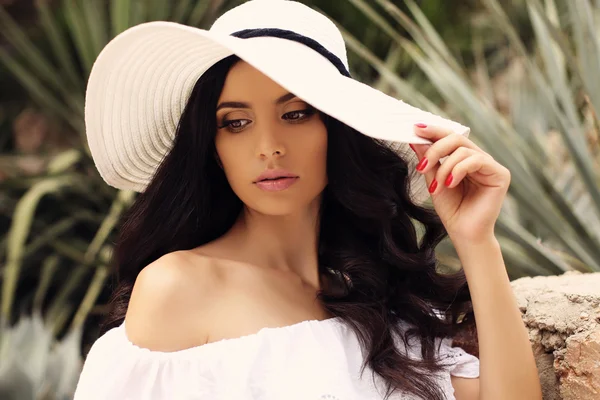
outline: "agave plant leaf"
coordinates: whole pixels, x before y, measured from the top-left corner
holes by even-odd
[[[44,299],[49,288],[53,277],[57,269],[59,262],[60,258],[56,255],[52,254],[45,259],[42,266],[40,277],[36,291],[34,296],[33,309],[34,314],[41,315],[43,306]]]
[[[175,6],[164,1],[158,0],[144,0],[145,6],[145,14],[144,19],[148,21],[165,20],[170,19],[170,14],[172,10]]]
[[[186,23],[192,26],[200,26],[201,23],[210,7],[212,1],[205,1],[201,2],[195,2],[194,6],[188,16]]]
[[[39,387],[41,381],[45,373],[44,369],[49,355],[50,344],[53,339],[52,334],[44,326],[41,316],[35,313],[28,317],[22,315],[13,332],[11,343],[12,348],[27,373],[33,380],[35,387]]]
[[[73,214],[58,221],[49,226],[47,226],[40,222],[34,223],[36,231],[41,233],[35,235],[30,242],[26,244],[22,255],[23,259],[35,253],[44,246],[53,243],[59,237],[63,236],[67,232],[72,229],[75,224],[81,221],[87,221],[91,223],[98,223],[99,218],[89,211],[84,209],[75,211]]]
[[[552,86],[542,70],[531,60],[523,43],[497,0],[483,0],[483,2],[494,15],[500,26],[506,33],[514,46],[522,56],[531,79],[537,85],[537,89],[544,95],[541,99],[547,102],[557,117],[562,129],[559,130],[563,137],[565,144],[573,156],[573,161],[586,186],[590,195],[594,201],[593,205],[600,213],[600,189],[598,184],[599,180],[590,161],[592,157],[585,141],[585,132],[577,115],[576,107],[570,94],[560,92],[556,93],[552,91]],[[600,51],[594,47],[583,49],[590,51],[596,50],[596,54],[600,54]],[[578,20],[584,15],[577,15]],[[578,53],[580,57],[588,58]]]
[[[55,79],[57,71],[54,65],[43,55],[41,51],[29,38],[23,30],[9,15],[0,5],[0,22],[3,27],[2,31],[3,35],[13,47],[17,51],[23,55],[24,59],[28,61],[29,67],[31,68],[32,74],[39,78],[44,84],[49,86],[55,90],[64,90],[59,83]]]
[[[497,103],[487,63],[485,61],[483,42],[479,36],[474,36],[472,40],[472,45],[474,57],[474,70],[476,77],[476,79],[481,89],[481,94],[485,101],[489,103],[491,107],[497,108]]]
[[[45,377],[46,388],[50,388],[49,392],[53,393],[55,399],[72,399],[79,377],[83,363],[80,351],[82,334],[82,329],[75,329],[68,332],[62,340],[54,345],[50,353],[48,363],[46,364]]]
[[[117,35],[125,30],[132,25],[130,18],[131,0],[110,0],[110,12],[112,32],[111,36],[113,37]]]
[[[24,373],[27,379],[23,379],[23,383],[19,383],[19,385],[28,383],[35,394],[40,386],[44,377],[50,351],[50,344],[53,340],[52,333],[44,327],[41,317],[37,313],[30,316],[22,316],[16,325],[11,328],[5,328],[2,337],[2,362],[12,366],[10,368]]]
[[[376,57],[371,51],[352,35],[342,27],[339,27],[349,48],[353,51],[360,57],[371,64],[377,71],[380,75],[381,80],[391,87],[394,92],[410,100],[413,105],[426,109],[431,112],[443,115],[445,114],[438,106],[419,92],[406,80],[397,75],[394,71],[381,60]]]
[[[419,41],[421,45],[427,41],[431,44],[448,64],[458,73],[463,73],[466,78],[464,72],[464,67],[459,64],[444,41],[425,15],[413,0],[406,0],[407,5],[415,19],[417,24],[412,23],[412,19],[407,16],[403,16],[402,20],[406,22],[404,25],[414,38],[420,38]],[[380,4],[384,4],[391,13],[398,9],[394,7],[389,7],[390,3],[389,0],[377,0]],[[421,28],[425,34],[421,36],[420,32]]]
[[[39,182],[32,187],[19,201],[15,210],[10,230],[8,234],[8,244],[7,261],[5,267],[5,272],[2,284],[2,296],[1,321],[9,321],[20,269],[26,240],[35,214],[35,210],[42,197],[51,193],[56,193],[71,184],[70,180],[63,177],[52,177]]]
[[[589,0],[580,0],[575,2],[566,2],[573,31],[573,36],[579,63],[581,70],[581,77],[587,92],[590,97],[595,109],[600,111],[600,83],[597,78],[598,72],[600,69],[600,36],[597,30],[600,19],[599,6],[593,7]]]
[[[86,13],[82,11],[82,6],[78,0],[64,0],[65,17],[70,31],[70,35],[74,42],[85,72],[86,76],[89,75],[93,63],[103,44],[99,36],[97,23],[86,18],[87,14],[93,13],[91,10]],[[83,5],[83,9],[91,8],[95,2],[87,2]],[[94,32],[96,37],[93,41]]]
[[[83,299],[78,310],[73,318],[72,323],[70,327],[70,331],[82,331],[84,323],[91,310],[96,302],[97,299],[109,274],[109,269],[105,266],[101,266],[96,268],[94,276],[86,294]]]
[[[28,91],[32,98],[48,111],[53,113],[61,118],[69,124],[73,128],[79,130],[83,130],[83,121],[73,117],[77,115],[76,110],[66,107],[57,96],[45,86],[36,75],[27,69],[27,67],[8,54],[6,50],[0,48],[0,61],[17,79]]]
[[[101,225],[86,252],[85,257],[85,262],[91,264],[95,259],[99,251],[104,244],[109,235],[117,224],[122,213],[132,202],[135,197],[135,192],[121,190],[118,194],[114,201],[108,214]]]
[[[34,385],[31,379],[23,369],[20,363],[19,363],[14,359],[3,359],[3,363],[0,366],[0,398],[4,400],[36,400],[35,395]]]
[[[79,95],[83,93],[84,83],[77,71],[72,57],[70,53],[69,44],[63,30],[59,25],[53,15],[49,4],[45,1],[38,1],[38,8],[40,20],[40,24],[44,31],[49,41],[53,54],[58,65],[59,70],[63,71],[63,75],[65,86],[73,88],[73,95]],[[79,99],[78,109],[83,109],[83,97],[80,97]]]
[[[74,330],[68,333],[60,342],[56,342],[52,331],[43,321],[39,313],[34,312],[32,316],[22,316],[16,325],[10,328],[5,327],[2,336],[0,375],[0,394],[2,399],[12,399],[16,400],[27,399],[36,400],[51,392],[51,399],[70,399],[73,395],[83,362],[80,354],[81,336],[81,330]]]
[[[528,254],[527,261],[531,262],[531,266],[524,271],[530,271],[535,270],[537,273],[531,275],[561,274],[574,268],[568,264],[545,247],[529,232],[513,220],[502,215],[498,220],[496,228],[504,240],[504,243],[517,244],[520,246],[520,251]],[[582,272],[590,272],[590,267],[584,264],[579,264],[578,267],[584,269]],[[512,249],[512,254],[516,254],[517,250]]]
[[[78,162],[82,159],[82,153],[77,149],[68,149],[54,156],[50,161],[47,167],[47,174],[60,174],[68,170],[72,167]]]
[[[85,248],[87,244],[85,241],[81,240],[74,236],[70,236],[67,240],[59,238],[52,240],[49,244],[56,252],[58,254],[78,264],[84,264],[85,256],[85,251],[81,248]],[[73,275],[69,275],[69,279],[71,279]]]
[[[542,17],[543,13],[540,9],[533,6],[530,0],[527,5],[530,14],[532,23],[541,54],[548,74],[554,78],[549,82],[553,87],[555,92],[560,93],[565,97],[571,97],[572,102],[572,94],[568,86],[566,71],[566,62],[565,57],[558,44],[553,40],[550,32],[552,25],[548,24],[550,17],[546,20]],[[552,12],[552,18],[556,18],[555,13],[555,7],[549,7]]]
[[[59,321],[62,312],[68,307],[70,297],[73,293],[82,283],[90,271],[91,266],[83,264],[78,264],[73,270],[59,289],[57,294],[53,298],[46,312],[45,321],[50,325],[52,325],[54,331],[58,332],[62,330],[62,324],[65,320]]]
[[[533,253],[524,249],[523,247],[504,236],[500,236],[499,241],[502,248],[503,257],[506,261],[508,275],[513,279],[529,276],[543,276],[551,274],[553,272],[544,266],[546,265],[539,262],[539,261],[532,257]]]
[[[171,19],[176,22],[183,23],[187,22],[186,15],[190,15],[190,10],[194,1],[195,0],[180,0],[174,7],[172,12]]]
[[[81,284],[96,260],[98,253],[105,244],[106,239],[117,223],[121,214],[131,202],[135,196],[135,192],[129,191],[120,191],[118,196],[114,201],[110,211],[104,220],[91,243],[89,244],[81,262],[65,282],[53,300],[47,311],[47,321],[56,321],[60,313],[64,308],[74,290]],[[106,278],[106,271],[102,270],[102,267],[97,267],[95,281]],[[82,303],[80,307],[80,313],[87,315],[92,306],[92,304]],[[80,316],[73,323],[74,328],[83,322]],[[96,294],[91,293],[89,295],[95,299]],[[60,330],[60,326],[55,326],[55,330]]]
[[[65,302],[64,306],[60,309],[58,311],[55,318],[51,319],[51,318],[46,317],[45,322],[54,336],[58,335],[64,331],[64,327],[68,324],[68,322],[71,317],[76,305],[71,302]]]

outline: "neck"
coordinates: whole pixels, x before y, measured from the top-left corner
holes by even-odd
[[[251,263],[259,266],[296,274],[304,281],[319,288],[318,256],[319,212],[320,199],[316,199],[308,208],[292,214],[277,216],[267,215],[245,208],[228,234],[234,239],[236,247],[244,256]]]

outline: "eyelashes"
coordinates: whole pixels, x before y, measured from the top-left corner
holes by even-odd
[[[224,120],[221,126],[217,127],[220,129],[225,128],[232,132],[238,132],[243,129],[243,127],[249,123],[247,119],[237,119],[235,120]],[[240,126],[241,122],[246,122],[246,123]]]
[[[284,114],[283,118],[287,120],[291,123],[299,123],[304,121],[308,119],[317,112],[314,108],[307,108],[307,109],[291,111]],[[244,127],[250,123],[251,121],[247,119],[232,119],[230,120],[223,120],[221,125],[217,128],[221,129],[225,128],[231,132],[239,132],[244,129]]]

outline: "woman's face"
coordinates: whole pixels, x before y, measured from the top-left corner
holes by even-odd
[[[229,183],[233,190],[246,206],[261,213],[271,215],[286,215],[315,204],[327,183],[326,169],[327,139],[326,127],[315,109],[289,92],[248,64],[242,61],[233,66],[228,74],[216,110],[217,130],[215,141],[217,153]]]

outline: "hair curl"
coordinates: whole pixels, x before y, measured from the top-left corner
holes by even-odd
[[[412,202],[410,194],[410,172],[407,162],[385,143],[366,136],[333,118],[321,113],[328,132],[327,174],[329,183],[322,196],[319,250],[319,272],[334,278],[335,285],[320,291],[318,297],[329,312],[345,321],[355,332],[366,353],[363,370],[367,365],[387,383],[386,398],[398,389],[426,399],[443,400],[445,396],[432,378],[432,374],[442,369],[434,348],[434,338],[454,337],[462,327],[469,328],[474,322],[470,293],[463,270],[447,275],[438,273],[434,248],[448,235],[434,210]],[[218,62],[197,81],[180,120],[172,149],[164,159],[151,182],[123,217],[113,257],[117,284],[110,301],[111,310],[103,324],[103,332],[124,320],[132,288],[138,273],[147,265],[169,252],[194,248],[219,237],[230,229],[242,208],[242,203],[232,190],[216,160],[214,138],[216,130],[215,108],[229,69],[240,59],[233,55]],[[393,334],[399,334],[405,344],[414,336],[421,342],[422,360],[410,359],[397,349]],[[403,333],[397,329],[401,320],[414,327]],[[420,241],[414,222],[422,225],[424,231]]]

